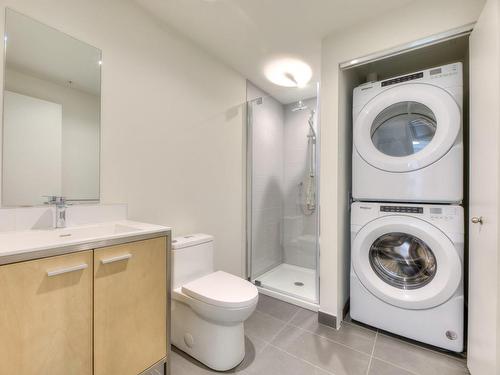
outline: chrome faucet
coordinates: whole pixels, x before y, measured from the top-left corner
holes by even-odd
[[[47,196],[48,200],[45,204],[52,205],[54,205],[56,210],[56,219],[55,228],[65,228],[66,226],[66,210],[67,206],[66,202],[66,198],[61,196]]]

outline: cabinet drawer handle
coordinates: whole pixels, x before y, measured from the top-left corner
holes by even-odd
[[[77,271],[87,269],[88,265],[84,263],[84,264],[77,265],[73,266],[56,269],[51,271],[47,271],[47,276],[50,277],[58,275]]]
[[[109,258],[103,259],[101,259],[101,264],[107,264],[115,262],[127,260],[131,258],[132,256],[132,254],[123,254],[125,255],[121,255]]]

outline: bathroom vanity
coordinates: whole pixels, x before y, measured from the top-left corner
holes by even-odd
[[[166,373],[169,345],[169,315],[170,263],[169,259],[171,238],[170,228],[125,220],[60,229],[12,231],[0,233],[0,374],[103,375],[158,375]]]

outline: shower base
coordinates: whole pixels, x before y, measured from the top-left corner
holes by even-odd
[[[307,303],[316,304],[316,274],[315,270],[303,267],[283,263],[258,277],[255,281],[260,281],[259,290],[265,294],[276,296],[273,292],[281,293],[294,299],[302,300]],[[294,303],[293,299],[286,302]],[[285,300],[287,298],[279,298]],[[266,293],[267,290],[271,293]]]

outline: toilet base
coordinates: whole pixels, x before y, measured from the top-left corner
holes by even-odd
[[[171,336],[172,344],[189,355],[211,368],[217,371],[224,371],[229,370],[237,366],[244,359],[245,353],[245,342],[243,322],[232,323],[225,325],[208,320],[195,313],[189,306],[173,299],[172,304],[172,319]]]

